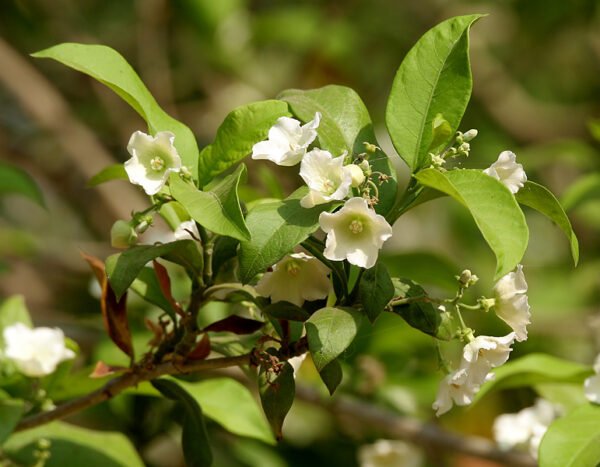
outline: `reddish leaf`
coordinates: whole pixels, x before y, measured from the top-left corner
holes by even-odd
[[[127,369],[123,367],[117,366],[110,366],[102,361],[98,361],[93,371],[89,376],[91,378],[97,379],[112,375],[118,373],[126,371]]]
[[[264,324],[263,322],[251,319],[245,318],[236,315],[232,315],[210,325],[203,330],[216,332],[221,331],[228,331],[239,335],[242,334],[250,334],[255,332],[261,328]]]
[[[109,336],[116,345],[134,361],[134,353],[129,325],[127,318],[126,301],[126,293],[118,301],[116,296],[110,285],[106,275],[103,262],[98,258],[82,253],[82,257],[86,260],[92,269],[100,283],[102,289],[101,304],[102,314],[105,327]]]
[[[171,282],[166,268],[156,260],[153,260],[153,264],[154,268],[158,281],[160,287],[163,294],[175,312],[181,316],[184,316],[185,314],[179,305],[175,300],[172,295],[171,288]]]
[[[197,344],[195,348],[188,354],[187,358],[190,360],[202,360],[208,357],[210,353],[211,349],[211,345],[209,335],[206,332],[201,339]]]

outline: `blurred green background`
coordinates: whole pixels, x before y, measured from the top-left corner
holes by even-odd
[[[87,179],[109,164],[127,159],[126,145],[132,131],[145,128],[141,119],[106,88],[84,76],[49,61],[36,61],[27,54],[65,41],[101,43],[119,50],[132,64],[164,109],[193,128],[201,147],[210,142],[224,115],[240,104],[273,97],[286,88],[313,88],[333,83],[351,86],[361,95],[369,109],[384,151],[393,154],[383,123],[384,108],[394,74],[406,52],[425,31],[451,15],[488,12],[472,29],[471,55],[474,79],[473,96],[461,128],[479,130],[466,166],[486,168],[502,150],[513,149],[531,179],[546,185],[559,197],[571,198],[569,213],[581,243],[581,264],[574,270],[567,243],[559,230],[544,218],[527,211],[532,240],[524,261],[533,316],[529,341],[516,346],[512,357],[539,350],[589,364],[600,348],[600,203],[597,195],[578,200],[571,187],[597,174],[600,166],[600,30],[600,3],[596,0],[515,0],[511,1],[379,0],[320,1],[248,0],[105,0],[3,0],[0,4],[0,160],[25,169],[41,187],[48,209],[16,196],[0,197],[0,295],[24,294],[37,325],[59,325],[81,345],[92,363],[91,348],[103,341],[98,302],[90,291],[91,276],[79,255],[81,250],[103,257],[110,255],[109,230],[114,221],[145,205],[141,193],[125,182],[112,182],[99,188],[86,188]],[[391,273],[414,278],[434,293],[451,294],[452,275],[468,267],[482,278],[471,297],[491,292],[494,259],[465,210],[444,198],[422,206],[400,218],[385,252]],[[394,317],[388,317],[363,334],[347,356],[345,391],[386,406],[392,411],[432,419],[431,405],[440,379],[433,342]],[[351,420],[339,420],[314,407],[298,402],[286,426],[286,438],[278,449],[234,438],[211,426],[217,450],[217,466],[356,466],[356,447],[382,436],[375,430],[366,430]],[[149,466],[175,466],[181,464],[172,426],[163,418],[169,409],[142,399],[122,399],[87,412],[79,422],[120,430],[132,436]],[[455,431],[489,436],[495,414],[514,411],[534,401],[532,390],[512,390],[493,395],[470,410],[456,410],[442,422]],[[292,172],[248,160],[250,176],[244,199],[288,193],[300,181]],[[481,333],[500,335],[508,329],[491,317],[468,317]],[[429,458],[430,465],[493,465],[480,460],[438,455]],[[401,177],[405,180],[408,172],[396,156]],[[301,377],[316,380],[308,369]]]

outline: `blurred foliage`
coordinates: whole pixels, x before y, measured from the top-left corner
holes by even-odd
[[[493,161],[502,149],[514,150],[530,176],[564,197],[581,244],[581,263],[576,270],[571,265],[568,246],[555,226],[534,212],[527,212],[532,238],[542,239],[531,244],[524,260],[533,314],[529,341],[516,346],[513,357],[536,351],[588,363],[600,348],[600,201],[598,196],[600,85],[600,5],[596,0],[420,1],[370,0],[332,1],[216,0],[124,0],[119,2],[59,0],[4,0],[0,6],[0,67],[6,67],[7,51],[19,53],[28,66],[0,80],[0,159],[27,172],[40,186],[47,208],[4,193],[0,199],[0,293],[5,296],[23,292],[37,324],[57,323],[90,354],[88,363],[110,358],[102,344],[92,356],[90,348],[103,342],[98,302],[89,291],[90,277],[78,249],[107,257],[109,228],[119,215],[104,202],[105,193],[84,188],[87,181],[64,147],[65,142],[31,111],[7,80],[21,83],[44,106],[44,93],[26,73],[42,73],[80,123],[90,128],[117,163],[125,160],[128,136],[144,124],[130,109],[88,78],[48,62],[33,63],[27,54],[66,41],[106,44],[120,51],[136,69],[161,106],[193,128],[201,147],[212,141],[217,126],[235,106],[273,96],[287,88],[307,89],[333,83],[352,86],[367,103],[376,129],[382,126],[385,104],[394,73],[407,50],[432,25],[455,14],[490,13],[473,28],[472,57],[475,90],[461,129],[478,128],[479,136],[472,144],[472,165],[482,167]],[[428,418],[440,375],[433,340],[408,327],[399,317],[385,315],[371,328],[362,330],[355,344],[345,354],[343,390],[380,404],[396,412]],[[471,292],[475,298],[490,291],[495,262],[466,211],[444,198],[411,211],[398,222],[387,252],[389,270],[416,278],[432,293],[448,289],[453,275],[468,267],[482,279]],[[339,422],[320,410],[297,401],[283,430],[288,435],[277,450],[256,441],[232,437],[211,421],[208,427],[215,449],[215,466],[301,467],[310,465],[353,466],[357,446],[380,437],[350,420]],[[134,440],[146,464],[153,466],[182,465],[170,420],[173,408],[150,398],[128,396],[84,412],[75,421],[123,432]],[[526,406],[535,397],[531,390],[513,389],[491,395],[473,410],[456,410],[442,421],[453,430],[488,435],[494,415]],[[279,197],[299,184],[292,172],[279,167],[275,177],[258,161],[248,161],[249,185],[242,193],[247,202],[260,195]],[[484,333],[505,333],[498,321],[482,315],[466,317]],[[320,384],[316,370],[307,364],[299,377],[308,384]],[[138,331],[142,333],[145,307],[132,296]],[[461,460],[435,456],[430,457],[431,465],[460,465]],[[86,147],[78,148],[84,165],[90,157]],[[393,152],[387,140],[379,141],[388,154]],[[133,204],[133,198],[118,199],[122,206]],[[406,170],[398,160],[398,171],[406,179]]]

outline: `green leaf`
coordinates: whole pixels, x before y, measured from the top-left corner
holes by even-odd
[[[148,302],[164,310],[171,318],[175,319],[175,312],[173,308],[162,292],[154,269],[149,267],[143,267],[138,274],[135,280],[132,282],[130,287],[135,293]]]
[[[314,363],[318,371],[322,370],[331,362],[341,355],[353,341],[356,335],[361,322],[361,315],[354,310],[326,307],[315,312],[305,324],[309,348]]]
[[[421,331],[426,334],[445,340],[450,337],[443,326],[445,323],[439,310],[430,303],[423,301],[417,301],[393,306],[392,312],[400,316],[412,327]],[[408,299],[418,297],[427,298],[427,293],[420,285],[409,279],[392,278],[395,290],[395,299]]]
[[[343,373],[342,368],[338,360],[333,360],[323,368],[319,372],[320,377],[328,389],[330,395],[333,395],[335,391],[341,382],[343,377]]]
[[[359,298],[370,322],[373,323],[384,310],[385,307],[394,296],[394,286],[385,265],[379,261],[375,266],[365,271],[362,275],[358,288]]]
[[[589,367],[549,355],[538,353],[533,353],[507,363],[493,370],[496,375],[494,379],[484,384],[474,400],[479,400],[492,390],[517,387],[529,386],[542,383],[578,383],[583,384],[584,379],[593,373]]]
[[[182,431],[182,446],[186,464],[190,467],[207,467],[212,465],[213,459],[207,432],[201,407],[196,400],[178,383],[170,379],[158,379],[151,382],[154,387],[166,397],[175,401],[180,404],[183,410]]]
[[[283,201],[269,202],[256,205],[249,213],[246,219],[246,223],[252,237],[250,241],[241,241],[240,246],[239,260],[240,270],[240,278],[243,283],[249,283],[256,274],[263,272],[293,250],[293,248],[302,242],[312,233],[318,229],[318,219],[321,212],[331,209],[331,204],[325,204],[306,209],[300,206],[300,200],[306,193],[306,187],[301,187]]]
[[[128,180],[128,176],[126,172],[123,164],[113,164],[103,169],[98,173],[91,178],[87,183],[87,187],[94,187],[109,181],[116,180]]]
[[[11,194],[16,194],[24,196],[35,202],[41,206],[45,207],[43,196],[39,188],[36,183],[26,172],[19,168],[10,164],[4,162],[0,162],[0,195]]]
[[[513,195],[502,183],[478,170],[470,169],[454,170],[443,173],[434,169],[425,169],[416,174],[415,178],[422,184],[447,194],[454,198],[469,210],[480,231],[497,258],[496,279],[513,270],[521,260],[527,247],[529,234],[525,218]]]
[[[205,416],[213,420],[232,433],[238,435],[256,439],[269,444],[274,444],[274,438],[268,424],[250,391],[242,384],[230,378],[215,378],[209,380],[193,383],[178,381],[180,385],[202,406]]]
[[[253,145],[267,138],[269,129],[275,124],[278,118],[285,116],[290,116],[287,103],[276,100],[266,100],[245,105],[237,108],[229,113],[217,131],[215,141],[202,151],[199,161],[199,181],[201,186],[206,185],[214,176],[223,172],[244,158],[252,152]]]
[[[398,277],[410,277],[418,283],[435,286],[453,292],[457,289],[457,282],[454,276],[459,273],[461,269],[448,258],[431,252],[423,251],[421,252],[415,252],[392,254],[385,254],[381,256],[381,260],[387,267],[390,275]]]
[[[524,186],[515,195],[516,200],[521,204],[527,206],[536,210],[548,218],[557,225],[563,231],[570,243],[571,252],[575,267],[579,259],[579,247],[577,238],[573,230],[568,217],[557,199],[548,189],[543,186],[533,182],[527,181]]]
[[[202,259],[195,241],[189,240],[181,240],[174,242],[157,245],[141,245],[130,248],[122,253],[110,256],[106,261],[106,270],[110,284],[117,298],[121,298],[146,264],[154,259],[161,257],[167,260],[181,265],[194,277],[202,273]]]
[[[590,201],[600,200],[600,173],[591,173],[577,180],[564,194],[561,200],[565,210],[569,211],[573,210]]]
[[[32,322],[23,297],[22,295],[14,295],[4,300],[0,306],[0,348],[4,348],[3,329],[17,323],[21,323],[29,327],[32,327]]]
[[[367,109],[358,94],[350,88],[337,85],[329,85],[324,87],[307,91],[295,89],[287,90],[280,94],[279,99],[288,102],[293,113],[301,120],[306,122],[314,119],[315,113],[320,112],[322,116],[318,131],[319,146],[337,156],[348,150],[351,155],[365,152],[364,142],[376,144],[372,123]],[[378,150],[375,154],[370,155],[369,160],[374,170],[392,177],[379,188],[379,202],[376,206],[376,211],[381,214],[386,214],[395,200],[397,188],[396,176],[395,171],[388,158],[382,151]]]
[[[449,141],[454,133],[452,128],[448,121],[443,118],[442,114],[437,114],[432,122],[432,140],[428,149],[428,151],[434,151]]]
[[[245,172],[245,167],[242,163],[232,174],[225,177],[212,187],[211,191],[200,191],[190,184],[185,182],[176,174],[171,175],[170,187],[173,197],[183,205],[195,221],[209,230],[220,235],[225,235],[240,240],[250,240],[250,235],[242,213],[237,192],[240,179]]]
[[[414,172],[428,165],[429,159],[428,151],[434,139],[434,119],[439,115],[447,122],[451,129],[444,139],[438,138],[437,145],[449,142],[459,125],[471,95],[472,79],[468,52],[470,27],[482,15],[469,15],[452,18],[441,23],[425,33],[408,53],[402,62],[394,79],[386,110],[386,124],[394,146],[398,153]]]
[[[182,222],[190,220],[189,214],[183,206],[179,202],[175,201],[171,201],[164,204],[159,208],[159,213],[171,228],[172,230],[176,230]]]
[[[14,434],[8,439],[2,450],[13,460],[22,465],[36,465],[35,453],[39,439],[46,439],[50,441],[50,458],[44,463],[45,467],[83,466],[88,467],[143,467],[144,464],[133,446],[123,434],[115,432],[101,432],[75,426],[60,422],[53,422],[42,426]]]
[[[258,380],[260,397],[263,409],[272,430],[278,440],[282,439],[282,426],[286,416],[290,409],[293,403],[295,395],[295,387],[294,372],[292,367],[287,361],[279,368],[278,372],[269,371],[261,367]]]
[[[4,442],[8,438],[15,428],[25,410],[25,405],[22,400],[12,399],[0,399],[0,447]]]
[[[264,314],[274,319],[295,321],[304,322],[311,316],[308,312],[302,308],[289,302],[281,301],[269,305],[262,310]]]
[[[36,58],[50,58],[92,77],[109,87],[131,106],[147,123],[150,132],[154,134],[160,131],[171,131],[175,136],[175,145],[184,165],[188,167],[193,174],[197,174],[198,159],[199,155],[197,145],[192,131],[186,126],[168,115],[157,103],[134,70],[120,54],[109,47],[98,45],[91,45],[72,43],[63,43],[33,54]]]
[[[573,410],[552,423],[542,439],[539,450],[539,467],[575,467],[596,466],[600,464],[600,406],[587,404]]]

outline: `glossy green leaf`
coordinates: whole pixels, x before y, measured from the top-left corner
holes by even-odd
[[[358,331],[361,321],[361,315],[356,310],[327,307],[316,311],[305,324],[309,348],[314,363],[318,371],[323,370],[327,365],[338,357],[347,349],[354,339]]]
[[[282,426],[286,416],[290,409],[293,403],[295,395],[295,385],[294,372],[292,367],[288,362],[284,362],[277,372],[266,370],[261,366],[258,380],[260,397],[263,409],[272,430],[278,440],[282,439]]]
[[[387,267],[391,276],[402,277],[410,277],[417,282],[421,284],[435,286],[450,291],[455,291],[457,287],[457,282],[455,277],[461,270],[459,266],[446,257],[435,253],[424,251],[414,252],[392,254],[383,254],[380,259]]]
[[[242,164],[231,174],[223,178],[208,191],[202,191],[185,182],[176,174],[171,175],[170,187],[173,197],[183,205],[195,221],[209,230],[220,235],[225,235],[240,240],[250,240],[250,234],[243,217],[237,192],[241,177],[245,174],[246,167]]]
[[[179,202],[175,201],[171,201],[162,205],[159,210],[159,213],[171,228],[172,230],[176,230],[179,225],[183,222],[190,220],[189,214],[183,206]]]
[[[147,267],[143,267],[138,274],[135,280],[132,282],[130,287],[132,291],[148,302],[160,308],[173,318],[175,317],[175,311],[169,302],[165,297],[161,290],[160,285],[155,272],[153,268]]]
[[[470,27],[482,15],[468,15],[449,19],[436,26],[423,35],[408,53],[402,62],[394,79],[386,110],[386,124],[395,148],[414,173],[429,164],[428,151],[434,138],[433,125],[434,119],[439,115],[447,121],[452,131],[443,139],[438,139],[437,145],[449,142],[459,125],[471,95],[472,79],[468,52]]]
[[[182,447],[187,467],[209,467],[213,463],[213,458],[207,431],[201,407],[195,399],[177,382],[171,379],[159,379],[152,381],[152,385],[166,397],[179,403],[183,409],[182,432]]]
[[[3,348],[4,344],[3,333],[2,334],[3,329],[17,323],[22,323],[29,327],[32,327],[32,322],[23,297],[22,295],[14,295],[4,300],[0,305],[0,348]]]
[[[92,45],[73,43],[63,43],[33,54],[36,58],[50,58],[92,77],[109,87],[132,107],[146,122],[152,134],[162,131],[171,131],[175,136],[175,145],[184,165],[188,167],[192,173],[196,175],[199,155],[194,135],[188,127],[171,117],[161,108],[133,69],[119,53],[109,47],[101,45]]]
[[[262,310],[264,314],[274,319],[294,321],[298,321],[302,322],[307,320],[311,315],[303,308],[288,302],[280,301],[269,305]]]
[[[283,201],[269,202],[256,205],[249,213],[245,220],[252,237],[251,241],[241,241],[240,246],[239,258],[240,270],[240,278],[243,283],[248,283],[257,274],[265,271],[287,254],[292,252],[294,247],[301,243],[312,233],[318,229],[318,219],[321,212],[331,209],[331,204],[318,205],[310,209],[306,209],[300,206],[300,200],[306,193],[306,186],[297,190]]]
[[[592,467],[600,464],[600,405],[587,404],[577,408],[554,421],[550,426],[542,439],[539,450],[539,467]]]
[[[548,189],[543,186],[527,180],[524,187],[519,190],[515,196],[516,200],[520,203],[536,210],[554,222],[563,231],[570,243],[571,252],[574,263],[577,265],[579,258],[579,247],[577,238],[573,230],[568,217],[557,199]]]
[[[202,259],[196,243],[191,240],[181,240],[174,242],[156,245],[141,245],[133,247],[121,253],[110,256],[106,261],[106,271],[113,290],[118,300],[127,290],[147,263],[159,257],[183,266],[192,275],[196,276],[202,273]]]
[[[591,368],[574,362],[562,359],[546,354],[534,353],[509,362],[493,370],[496,375],[494,379],[484,384],[474,400],[478,401],[493,390],[517,387],[529,386],[541,383],[578,383],[582,385],[585,378],[592,374]]]
[[[333,360],[318,372],[321,378],[321,379],[326,386],[330,394],[332,396],[339,385],[342,381],[343,377],[343,373],[341,365],[338,360]]]
[[[274,437],[256,401],[248,389],[240,383],[230,378],[215,378],[195,383],[178,382],[202,407],[205,415],[219,424],[232,433],[238,435],[256,439],[274,445]]]
[[[13,431],[25,410],[25,404],[22,400],[12,399],[0,399],[0,447]]]
[[[513,270],[520,262],[527,247],[529,234],[525,218],[513,195],[502,183],[478,170],[471,169],[455,170],[443,172],[433,169],[425,169],[414,175],[419,183],[447,194],[459,202],[469,210],[480,231],[495,255],[497,260],[496,279]]]
[[[87,187],[94,187],[109,181],[118,180],[128,180],[128,176],[126,172],[123,164],[114,164],[105,168],[91,178],[87,183]]]
[[[379,261],[375,266],[365,271],[362,275],[358,287],[359,299],[367,316],[372,324],[384,310],[385,307],[394,296],[394,287],[386,266]]]
[[[600,173],[591,173],[579,179],[569,187],[562,197],[561,200],[565,210],[571,211],[591,201],[600,200]]]
[[[144,467],[144,464],[130,441],[123,434],[115,432],[96,431],[60,422],[53,422],[39,427],[13,434],[3,447],[3,451],[13,460],[21,465],[35,465],[36,461],[34,454],[39,439],[46,439],[50,441],[50,456],[44,465],[48,467],[82,466],[89,467]]]
[[[269,129],[275,124],[278,118],[285,116],[291,116],[286,103],[278,100],[266,100],[245,105],[237,108],[229,113],[217,131],[215,141],[203,150],[199,162],[199,181],[201,186],[206,185],[214,176],[223,172],[240,161],[251,153],[253,145],[267,138]]]
[[[318,89],[306,90],[290,89],[280,94],[279,98],[288,103],[293,113],[301,120],[306,122],[314,119],[315,113],[320,112],[322,116],[318,132],[319,147],[328,150],[336,157],[346,151],[350,154],[359,154],[365,152],[364,141],[377,145],[370,116],[367,109],[358,94],[352,89],[344,86],[334,85],[329,85]],[[396,174],[388,158],[382,151],[378,150],[375,154],[370,155],[369,160],[374,170],[392,177],[379,188],[379,202],[376,207],[377,213],[384,214],[390,209],[395,199],[397,189]]]
[[[43,207],[45,206],[43,196],[36,182],[23,170],[13,165],[4,162],[0,162],[0,195],[13,194],[23,195]]]

